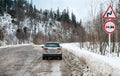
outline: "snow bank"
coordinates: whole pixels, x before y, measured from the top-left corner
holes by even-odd
[[[102,56],[97,54],[93,53],[90,52],[85,50],[86,49],[80,49],[79,47],[79,43],[70,43],[72,44],[65,43],[67,44],[62,44],[63,48],[68,49],[66,50],[74,54],[80,58],[81,59],[85,61],[88,66],[89,68],[90,66],[90,68],[96,75],[97,76],[120,76],[120,58]]]
[[[34,44],[19,44],[17,45],[10,45],[0,46],[0,48],[3,48],[14,47],[26,46],[32,45]]]

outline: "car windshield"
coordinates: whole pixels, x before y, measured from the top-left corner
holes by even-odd
[[[46,42],[45,47],[60,47],[59,43],[47,43]]]

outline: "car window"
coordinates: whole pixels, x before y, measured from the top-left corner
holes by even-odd
[[[47,43],[46,42],[45,47],[59,47],[61,46],[57,43]]]

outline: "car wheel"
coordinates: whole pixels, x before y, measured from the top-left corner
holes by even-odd
[[[47,59],[44,55],[42,59],[45,60]]]
[[[60,60],[62,60],[62,56],[61,55]]]
[[[42,57],[42,60],[45,60],[45,57]]]
[[[62,57],[60,56],[59,55],[58,60],[62,60]]]

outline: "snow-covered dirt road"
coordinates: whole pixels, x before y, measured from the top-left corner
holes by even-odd
[[[12,47],[0,48],[0,76],[93,76],[90,70],[85,64],[85,63],[77,61],[76,60],[78,59],[72,59],[71,61],[72,56],[70,57],[69,53],[63,52],[63,60],[42,60],[42,49],[39,47],[41,46],[26,45],[22,46]],[[86,68],[87,70],[84,69]],[[87,74],[88,73],[90,74]]]

